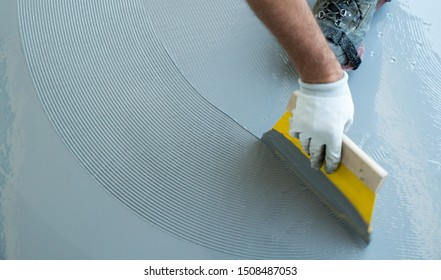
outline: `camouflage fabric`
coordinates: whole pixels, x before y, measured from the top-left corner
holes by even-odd
[[[363,41],[371,23],[372,18],[376,10],[382,6],[386,2],[391,0],[318,0],[313,8],[313,13],[316,17],[322,31],[328,41],[329,45],[334,52],[339,62],[345,70],[353,69],[357,69],[361,62],[361,58],[364,52]]]

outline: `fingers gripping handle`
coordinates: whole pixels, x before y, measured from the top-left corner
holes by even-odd
[[[377,163],[368,155],[353,142],[350,138],[343,134],[342,149],[342,154],[341,163],[343,164],[362,181],[369,187],[372,191],[377,192],[380,188],[383,183],[386,176],[387,176],[387,172]],[[287,104],[286,111],[292,112],[296,105],[297,96],[293,93],[290,99]]]

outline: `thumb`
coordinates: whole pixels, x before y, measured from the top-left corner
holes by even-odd
[[[345,124],[344,129],[344,133],[346,133],[349,129],[353,123],[353,119],[351,117]]]

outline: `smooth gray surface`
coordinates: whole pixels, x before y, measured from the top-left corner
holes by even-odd
[[[349,135],[389,171],[390,177],[379,195],[375,213],[373,242],[366,248],[359,248],[295,178],[283,170],[255,136],[268,129],[278,117],[291,90],[296,87],[293,71],[281,50],[242,2],[230,1],[220,3],[139,1],[111,4],[106,1],[20,1],[18,12],[13,1],[1,2],[0,47],[0,140],[1,223],[2,253],[5,258],[335,258],[363,259],[441,258],[440,183],[440,122],[439,39],[432,33],[441,26],[429,5],[417,5],[417,1],[394,1],[379,12],[366,42],[367,53],[362,67],[350,76],[356,107],[356,120]],[[18,22],[21,29],[26,61],[21,51]]]

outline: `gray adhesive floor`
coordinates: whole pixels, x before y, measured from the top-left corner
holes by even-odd
[[[350,74],[350,83],[356,108],[355,121],[348,135],[388,171],[390,176],[377,197],[373,239],[368,247],[359,246],[296,177],[288,173],[258,139],[281,115],[291,92],[298,86],[295,72],[283,51],[242,1],[156,1],[54,0],[2,0],[0,7],[0,257],[10,259],[211,259],[264,258],[307,259],[441,259],[441,106],[441,42],[438,31],[441,26],[436,7],[441,4],[413,0],[393,1],[377,13],[366,41],[366,56],[360,69]]]

